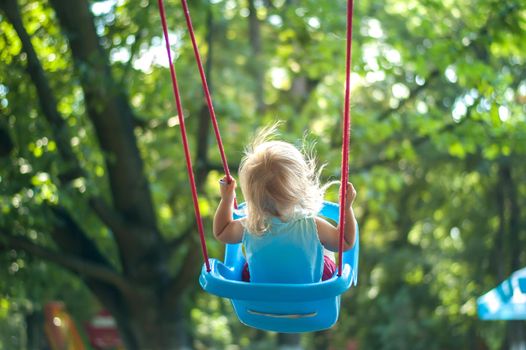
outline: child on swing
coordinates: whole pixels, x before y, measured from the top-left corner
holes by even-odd
[[[334,274],[336,267],[332,259],[324,254],[324,248],[333,252],[338,251],[339,229],[317,215],[322,205],[325,190],[329,185],[321,186],[319,182],[319,174],[316,170],[314,160],[303,154],[295,147],[287,142],[270,140],[270,136],[274,133],[276,125],[262,131],[247,150],[240,166],[239,173],[241,188],[247,205],[245,218],[235,220],[232,218],[236,184],[233,178],[229,185],[224,177],[220,182],[221,200],[215,214],[213,225],[214,236],[223,243],[243,243],[247,264],[243,271],[243,280],[261,283],[311,283],[329,279]],[[352,207],[356,192],[352,184],[348,182],[345,212],[344,251],[353,248],[355,241],[355,219]]]

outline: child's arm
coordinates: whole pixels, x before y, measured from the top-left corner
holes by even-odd
[[[233,178],[231,184],[227,184],[225,177],[220,182],[220,186],[221,200],[215,214],[213,224],[213,232],[215,237],[220,241],[224,243],[238,243],[242,241],[243,227],[240,220],[234,220],[232,217],[236,183]]]
[[[355,245],[356,223],[354,213],[352,209],[352,204],[356,196],[356,192],[352,184],[348,182],[347,186],[347,190],[345,214],[345,224],[343,248],[344,252],[350,249]],[[316,223],[319,237],[322,244],[329,250],[336,252],[338,251],[339,239],[339,233],[340,225],[335,227],[325,220],[319,217],[316,217]]]

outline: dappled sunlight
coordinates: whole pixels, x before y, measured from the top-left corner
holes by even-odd
[[[74,322],[87,349],[86,324],[103,309],[121,329],[128,350],[217,349],[283,349],[287,344],[299,350],[356,349],[501,349],[517,339],[515,323],[480,321],[484,306],[493,315],[518,313],[526,298],[518,283],[501,284],[525,265],[526,135],[525,21],[523,1],[468,0],[355,2],[350,86],[351,104],[350,179],[358,192],[353,207],[360,229],[360,261],[358,285],[342,297],[338,324],[330,330],[290,337],[249,328],[239,322],[229,300],[205,294],[199,287],[198,277],[202,261],[190,187],[182,149],[181,127],[172,89],[168,58],[155,0],[100,0],[7,1],[0,2],[0,317],[0,350],[34,348],[39,336],[45,343],[44,308],[50,300],[60,300],[70,315],[52,315],[47,326],[60,330]],[[342,122],[345,88],[345,1],[213,0],[188,2],[228,164],[237,182],[240,162],[256,130],[280,120],[278,138],[300,145],[303,140],[314,149],[323,184],[341,177]],[[221,260],[226,246],[212,237],[212,221],[220,199],[218,182],[224,176],[223,160],[217,146],[180,1],[165,1],[171,53],[177,76],[203,224],[210,257]],[[324,199],[338,201],[338,185],[330,187]],[[244,201],[240,188],[235,191],[239,202]],[[275,256],[286,265],[287,256]]]

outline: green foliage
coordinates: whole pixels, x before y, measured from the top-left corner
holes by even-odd
[[[504,338],[504,324],[477,321],[475,300],[514,269],[526,265],[526,250],[513,257],[513,246],[526,247],[526,143],[526,11],[522,0],[492,1],[385,0],[356,2],[353,46],[351,179],[358,191],[356,210],[363,234],[359,286],[343,297],[340,324],[326,335],[304,335],[308,347],[312,338],[327,337],[336,349],[354,339],[363,349],[467,349],[483,344],[492,349],[500,348]],[[327,180],[339,178],[341,136],[340,121],[343,101],[345,21],[343,1],[255,1],[263,50],[255,56],[248,31],[249,11],[245,2],[230,0],[190,1],[197,37],[204,59],[212,61],[209,78],[230,164],[234,170],[255,129],[279,119],[287,121],[282,129],[284,139],[299,140],[308,131],[307,139],[315,141],[319,163],[328,163],[322,175]],[[17,35],[10,23],[0,16],[0,128],[7,129],[16,149],[0,160],[0,226],[47,247],[54,247],[47,233],[49,216],[42,203],[60,203],[71,210],[108,258],[118,266],[119,262],[112,233],[95,218],[86,202],[89,194],[111,198],[104,157],[86,113],[84,99],[65,39],[48,1],[19,0],[24,22],[68,126],[72,149],[88,174],[64,185],[59,178],[66,165],[60,155],[50,126],[44,119],[34,87],[25,70],[27,59]],[[112,70],[141,124],[135,131],[157,212],[159,226],[168,240],[181,236],[194,220],[161,31],[154,1],[96,1],[91,3],[102,45],[111,59]],[[41,306],[47,299],[62,298],[78,317],[85,317],[93,302],[77,279],[18,250],[0,254],[0,325],[10,324],[18,312]],[[187,302],[191,336],[196,346],[219,348],[257,348],[258,344],[275,344],[275,335],[261,334],[238,324],[228,303],[190,288],[194,295]],[[179,3],[171,0],[167,5],[175,59],[192,151],[203,141],[196,136],[203,123],[200,117],[204,105],[200,83]],[[218,170],[210,170],[203,182],[200,205],[208,232],[218,198],[217,181],[223,174]],[[208,165],[219,170],[220,158],[209,132]],[[264,90],[264,111],[259,112],[255,93],[260,83]],[[174,272],[181,266],[185,246],[172,258]],[[211,255],[219,257],[223,248],[209,237]],[[2,330],[0,348],[12,334]],[[502,178],[504,168],[511,172],[511,182]],[[520,212],[510,205],[514,196]],[[519,218],[514,228],[511,218]],[[196,164],[198,171],[207,164]]]

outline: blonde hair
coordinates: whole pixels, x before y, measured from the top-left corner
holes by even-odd
[[[263,234],[269,227],[270,218],[274,216],[287,220],[298,211],[302,211],[307,215],[316,215],[322,206],[324,193],[327,186],[320,186],[319,176],[314,159],[310,152],[302,152],[291,144],[283,141],[271,140],[279,124],[275,124],[264,129],[257,135],[252,143],[245,151],[245,155],[241,162],[239,173],[240,184],[247,206],[247,215],[245,226],[248,232],[259,235]]]

